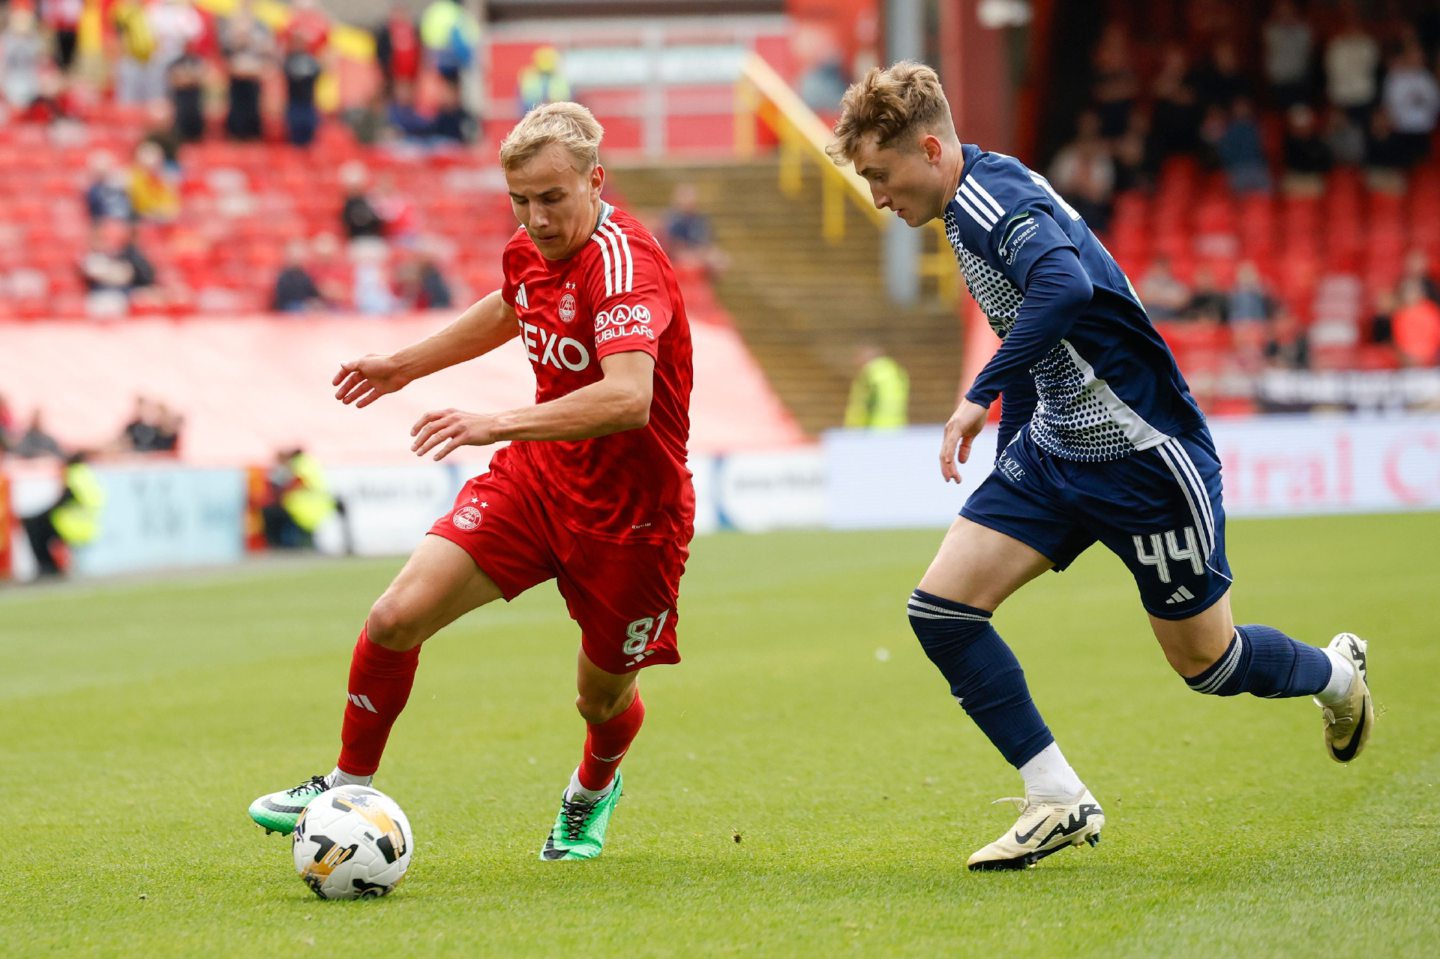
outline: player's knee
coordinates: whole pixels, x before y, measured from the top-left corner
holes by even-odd
[[[618,692],[583,690],[577,696],[575,703],[578,712],[588,724],[597,724],[605,722],[622,713],[630,701],[630,689]]]
[[[370,640],[383,647],[399,651],[408,650],[420,644],[426,637],[426,633],[420,626],[408,604],[388,591],[373,604],[366,622],[367,635]]]
[[[907,611],[912,629],[921,645],[932,657],[937,652],[952,651],[970,644],[990,632],[990,613],[967,605],[933,596],[918,589],[910,595]]]

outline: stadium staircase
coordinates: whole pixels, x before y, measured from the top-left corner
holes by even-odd
[[[713,280],[714,295],[731,317],[783,402],[808,434],[841,425],[857,345],[876,341],[906,368],[911,378],[911,422],[943,422],[953,410],[959,375],[961,328],[955,307],[934,302],[907,309],[894,306],[886,296],[878,232],[851,211],[844,240],[831,247],[821,238],[819,176],[807,169],[802,194],[792,199],[780,190],[775,160],[731,164],[682,166],[611,166],[611,179],[633,211],[660,229],[675,186],[683,181],[695,184],[702,208],[711,215],[716,243],[730,258],[729,268]]]

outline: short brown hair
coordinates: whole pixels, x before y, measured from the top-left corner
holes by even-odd
[[[886,148],[900,143],[917,132],[956,136],[948,102],[939,78],[933,68],[914,61],[904,60],[886,68],[874,67],[859,81],[848,88],[842,100],[840,117],[834,127],[835,142],[825,148],[835,164],[851,161],[863,137],[874,133],[879,147]]]
[[[576,170],[586,174],[598,164],[598,149],[603,136],[603,128],[587,108],[577,103],[562,101],[542,105],[530,110],[500,143],[499,158],[503,169],[510,170],[525,165],[551,143],[558,143],[566,148],[574,158]]]

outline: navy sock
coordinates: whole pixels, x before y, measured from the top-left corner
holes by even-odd
[[[952,693],[970,717],[1009,762],[1017,769],[1055,741],[1033,702],[1018,660],[990,623],[991,613],[918,590],[913,591],[908,604],[910,624],[926,653],[949,683]]]
[[[1297,641],[1272,627],[1261,625],[1238,626],[1231,644],[1218,660],[1199,675],[1185,679],[1187,684],[1197,692],[1222,696],[1230,696],[1247,693],[1266,698],[1285,698],[1312,695],[1324,689],[1331,675],[1331,662],[1321,649]]]

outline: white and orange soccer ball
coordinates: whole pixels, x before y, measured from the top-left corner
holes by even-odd
[[[369,786],[347,785],[331,789],[314,798],[299,818],[292,837],[293,861],[302,880],[322,899],[348,899],[380,897],[388,894],[403,880],[412,858],[413,839],[408,819],[392,798]]]

